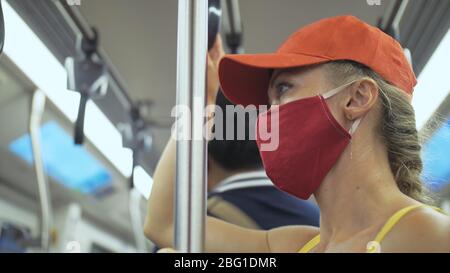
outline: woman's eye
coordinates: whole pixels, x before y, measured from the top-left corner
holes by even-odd
[[[277,96],[278,95],[280,97],[292,87],[293,86],[287,83],[280,83],[276,85]]]

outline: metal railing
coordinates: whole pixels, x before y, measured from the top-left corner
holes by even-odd
[[[177,73],[177,106],[183,106],[190,110],[188,116],[178,117],[177,128],[188,128],[188,135],[183,135],[184,130],[176,130],[179,135],[177,142],[175,205],[175,248],[181,252],[202,252],[204,247],[206,204],[206,142],[203,138],[203,128],[205,118],[202,111],[205,107],[206,101],[205,91],[206,77],[207,27],[207,20],[208,4],[207,0],[179,0],[178,13]]]

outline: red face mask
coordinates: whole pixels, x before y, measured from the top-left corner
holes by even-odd
[[[320,95],[298,100],[280,106],[274,107],[258,116],[256,138],[260,153],[267,175],[278,188],[295,196],[307,200],[317,189],[327,174],[334,165],[350,141],[352,135],[359,124],[360,119],[356,120],[349,132],[336,121],[324,100],[338,93],[352,82]],[[267,149],[269,141],[273,142],[273,137],[278,137],[278,147],[274,149]],[[264,131],[269,133],[270,139],[264,136]]]

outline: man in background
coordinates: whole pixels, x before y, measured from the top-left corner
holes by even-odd
[[[216,101],[217,107],[221,108],[223,115],[214,118],[223,118],[222,125],[222,140],[216,139],[209,140],[208,147],[208,199],[207,210],[209,215],[243,227],[266,230],[281,226],[292,225],[304,225],[319,226],[319,208],[311,202],[302,200],[281,191],[274,186],[265,173],[256,143],[250,136],[251,130],[255,130],[255,123],[246,114],[245,119],[238,119],[238,115],[230,107],[227,112],[227,105],[235,106],[219,91]],[[237,128],[245,128],[245,140],[237,140]],[[227,129],[232,129],[234,134],[233,140],[226,140]],[[234,118],[234,128],[227,128],[226,124]]]

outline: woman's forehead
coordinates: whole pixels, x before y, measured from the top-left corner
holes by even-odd
[[[274,80],[281,75],[284,74],[294,75],[299,76],[309,74],[308,72],[312,72],[312,71],[317,69],[319,67],[317,66],[304,66],[300,67],[296,67],[286,68],[275,69],[271,70],[271,80]]]
[[[299,67],[293,67],[289,68],[284,68],[272,69],[271,74],[271,75],[273,78],[279,76],[279,75],[284,73],[295,74],[296,72],[300,72],[301,68]]]

